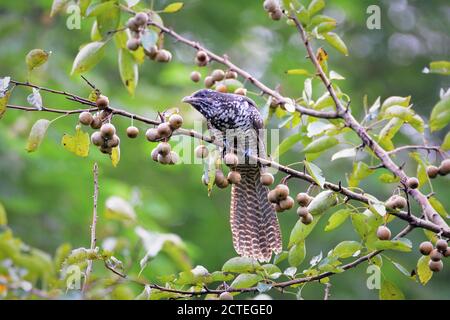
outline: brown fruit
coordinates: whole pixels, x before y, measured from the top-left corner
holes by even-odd
[[[204,81],[204,84],[206,88],[210,88],[214,85],[214,81],[212,77],[211,76],[207,76]]]
[[[196,55],[196,58],[199,62],[203,62],[208,61],[208,57],[207,53],[201,50],[199,50]]]
[[[104,145],[102,145],[102,147],[101,145],[99,149],[102,153],[107,154],[111,154],[112,152],[112,148],[110,147],[108,147]]]
[[[111,138],[115,135],[116,131],[115,126],[110,123],[106,123],[102,125],[100,129],[100,132],[103,138],[107,139]]]
[[[155,58],[156,61],[164,63],[170,62],[172,58],[172,55],[168,50],[162,49],[158,51]]]
[[[146,132],[146,137],[148,141],[153,142],[154,142],[160,139],[161,138],[157,129],[155,128],[149,128]]]
[[[139,26],[135,18],[133,17],[131,18],[127,21],[127,22],[126,26],[131,30],[136,32],[139,31]]]
[[[297,210],[297,214],[300,218],[302,217],[306,217],[309,213],[308,209],[306,208],[308,207],[299,207]]]
[[[225,72],[223,70],[219,69],[215,69],[211,74],[211,78],[212,77],[214,81],[220,81],[224,79],[225,77]]]
[[[312,199],[307,193],[298,193],[296,197],[296,200],[299,205],[304,207],[308,206]]]
[[[228,70],[225,75],[225,78],[228,79],[237,79],[238,77],[238,76],[237,72],[230,70]]]
[[[437,261],[430,260],[429,262],[429,266],[430,270],[434,272],[438,272],[442,270],[443,268],[443,262],[441,260]]]
[[[278,9],[278,4],[276,0],[265,0],[263,4],[264,11],[265,10],[269,12],[272,12]]]
[[[134,51],[138,49],[140,45],[140,40],[135,38],[130,38],[129,40],[128,38],[126,45],[128,50]]]
[[[159,152],[162,156],[166,156],[170,154],[171,151],[171,147],[169,143],[165,142],[160,142],[157,147],[159,151]]]
[[[231,293],[227,292],[222,292],[219,296],[219,300],[233,300],[233,295],[232,297]]]
[[[239,161],[238,156],[233,153],[226,153],[224,157],[224,162],[227,166],[232,167],[234,167],[238,165]]]
[[[275,211],[279,213],[279,212],[283,212],[284,211],[279,204],[280,203],[275,203],[274,206]]]
[[[90,125],[92,129],[99,129],[101,127],[102,123],[102,121],[100,117],[99,116],[95,116],[94,115],[93,120]]]
[[[239,172],[235,171],[230,171],[227,177],[228,181],[233,184],[238,184],[241,180],[241,176]]]
[[[160,124],[159,124],[157,128],[158,135],[163,138],[167,138],[168,137],[172,134],[172,130],[169,123],[165,122]]]
[[[406,207],[407,207],[407,201],[404,197],[398,196],[395,199],[395,204],[394,204],[396,208],[401,209],[402,209]]]
[[[228,89],[226,85],[222,84],[218,84],[215,89],[216,89],[216,91],[223,93],[227,93]]]
[[[117,135],[113,135],[112,138],[108,139],[106,142],[106,146],[110,148],[114,148],[118,146],[120,143],[120,139]]]
[[[422,255],[429,255],[433,249],[433,244],[429,241],[425,241],[421,243],[419,247],[419,251],[420,251]]]
[[[378,239],[383,240],[390,240],[391,236],[391,232],[389,228],[385,226],[380,226],[377,230],[377,235]]]
[[[183,122],[183,118],[181,115],[177,114],[172,114],[169,118],[169,124],[172,130],[174,130],[178,129],[182,126]]]
[[[201,79],[201,74],[199,72],[195,71],[193,71],[192,73],[191,71],[190,78],[191,80],[196,83],[200,81]]]
[[[436,177],[439,173],[439,168],[435,166],[431,165],[429,166],[428,166],[426,170],[428,177],[432,179]]]
[[[450,173],[450,159],[446,159],[442,161],[439,168],[439,174],[443,176],[444,176]]]
[[[287,198],[279,202],[280,207],[284,210],[288,210],[292,208],[293,207],[295,202],[293,198],[289,196],[287,196]]]
[[[131,138],[135,138],[137,137],[139,133],[139,129],[137,127],[133,126],[129,126],[126,131],[128,137]]]
[[[446,252],[443,252],[443,256],[445,257],[449,257],[450,255],[450,247],[446,247],[448,248],[444,251]]]
[[[283,14],[281,10],[279,9],[276,10],[271,12],[270,11],[269,15],[272,20],[276,21],[280,20]]]
[[[265,172],[261,174],[260,180],[263,185],[268,186],[272,185],[274,182],[274,177],[271,173],[267,172]]]
[[[215,182],[217,186],[218,187],[222,189],[223,189],[228,187],[229,183],[227,179],[222,180],[216,181]]]
[[[195,64],[200,67],[204,67],[205,66],[208,64],[208,60],[203,61],[199,61],[196,57],[195,59]]]
[[[144,26],[148,21],[148,15],[144,12],[140,12],[136,14],[134,18],[136,24],[140,26]]]
[[[151,153],[151,156],[152,160],[156,161],[157,162],[158,160],[159,150],[158,148],[154,148]]]
[[[170,164],[171,160],[171,159],[170,155],[163,156],[163,155],[159,153],[157,157],[159,163],[164,164],[162,165],[166,165]]]
[[[101,110],[107,108],[109,104],[109,100],[108,97],[104,96],[105,95],[101,95],[97,98],[96,102],[96,106]]]
[[[277,193],[275,190],[270,190],[268,194],[268,198],[269,202],[273,203],[277,203],[278,202]]]
[[[103,145],[104,141],[104,140],[100,132],[98,130],[91,135],[91,141],[94,145],[99,147]]]
[[[443,239],[439,239],[436,243],[436,249],[440,251],[442,253],[443,253],[447,250],[448,246],[447,241]]]
[[[171,151],[169,157],[170,155],[170,163],[168,164],[174,165],[178,163],[179,161],[179,156],[175,151]]]
[[[238,88],[233,92],[236,94],[246,96],[247,92],[247,89],[245,88],[240,87],[242,88]]]
[[[158,53],[158,48],[155,44],[154,46],[150,47],[150,49],[148,50],[144,48],[144,52],[146,56],[147,56],[151,59],[154,60],[156,57]]]
[[[224,175],[222,171],[220,170],[216,170],[215,173],[215,181],[216,185],[222,184],[224,180],[227,180]]]
[[[443,256],[443,254],[436,249],[433,249],[430,254],[430,259],[433,261],[438,261],[442,260]]]
[[[195,148],[195,153],[196,157],[200,159],[204,159],[208,157],[209,152],[208,148],[204,145],[200,145]]]
[[[79,122],[82,124],[87,126],[91,124],[93,120],[93,118],[92,114],[86,111],[85,111],[81,113],[80,112],[79,118]]]
[[[416,189],[419,185],[419,181],[418,179],[414,177],[411,177],[407,179],[406,183],[407,187],[411,188],[412,189]]]
[[[274,189],[277,194],[277,198],[279,201],[283,200],[287,198],[289,194],[289,189],[287,185],[283,184],[280,184],[276,186],[275,189]]]
[[[308,225],[312,223],[314,218],[313,218],[312,214],[309,213],[305,216],[303,216],[300,218],[302,223],[306,225]]]

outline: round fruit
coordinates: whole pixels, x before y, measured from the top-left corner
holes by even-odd
[[[269,11],[267,12],[272,12],[278,9],[278,4],[276,0],[265,0],[263,4],[264,10]]]
[[[439,239],[436,243],[436,249],[443,253],[444,252],[447,250],[448,246],[447,241],[443,239]]]
[[[278,202],[277,193],[275,190],[270,190],[268,194],[268,198],[269,202],[273,203],[277,203]]]
[[[228,180],[224,178],[223,180],[218,181],[216,180],[215,182],[217,186],[218,187],[222,189],[226,188],[226,186],[227,188],[229,184]]]
[[[134,51],[138,49],[140,45],[140,40],[135,38],[130,38],[129,40],[128,38],[126,45],[128,50]]]
[[[274,11],[269,13],[269,15],[272,20],[277,21],[281,19],[283,13],[282,12],[280,9],[278,9]]]
[[[130,18],[127,22],[126,26],[131,30],[137,32],[139,29],[139,24],[138,26],[137,22],[134,17],[132,18]]]
[[[442,260],[443,256],[441,252],[440,253],[437,249],[433,249],[430,254],[430,259],[433,261],[438,261]]]
[[[139,129],[137,127],[133,126],[129,126],[126,131],[127,132],[127,136],[130,138],[135,138],[137,137],[139,133]]]
[[[214,85],[214,81],[212,77],[211,76],[207,76],[204,81],[204,84],[206,88],[210,88]]]
[[[272,185],[274,182],[274,177],[271,173],[267,172],[265,172],[261,174],[260,180],[263,185],[268,186]]]
[[[117,135],[113,135],[110,139],[106,141],[106,146],[110,148],[114,148],[117,147],[120,143],[120,139]]]
[[[104,140],[100,132],[98,130],[91,135],[91,141],[95,146],[99,146],[103,145],[104,141]]]
[[[178,129],[182,126],[183,122],[183,119],[181,115],[177,114],[172,114],[169,118],[169,124],[173,131],[174,130]]]
[[[439,174],[443,176],[444,176],[450,173],[450,159],[445,159],[447,160],[442,161],[439,168]]]
[[[208,148],[204,145],[200,145],[196,147],[195,152],[196,157],[200,159],[204,159],[208,157],[209,152]]]
[[[411,188],[412,189],[416,189],[419,185],[419,180],[417,178],[413,177],[409,178],[408,178],[406,182],[407,187]]]
[[[159,150],[158,148],[154,148],[151,153],[151,156],[152,160],[156,161],[157,162],[158,160]]]
[[[162,49],[158,51],[155,58],[156,61],[165,63],[170,62],[172,58],[172,55],[168,50]]]
[[[308,207],[299,207],[297,210],[297,214],[300,218],[302,217],[306,217],[309,213],[308,209],[306,208]]]
[[[436,177],[439,173],[439,168],[435,166],[431,165],[429,166],[428,166],[426,170],[428,177],[432,179]]]
[[[109,104],[109,101],[108,97],[104,96],[105,95],[101,95],[97,98],[96,102],[96,106],[101,110],[107,108]]]
[[[283,210],[287,210],[291,209],[294,205],[295,202],[293,198],[289,196],[285,199],[280,201],[279,205]]]
[[[385,226],[380,226],[377,230],[377,235],[378,239],[383,240],[389,240],[391,237],[391,233],[390,229]]]
[[[149,128],[146,132],[146,137],[148,141],[153,142],[154,142],[160,139],[161,138],[157,129],[155,128]]]
[[[112,148],[102,145],[102,147],[101,145],[99,149],[102,153],[107,154],[111,154],[112,152]]]
[[[287,198],[289,194],[289,189],[287,185],[283,184],[278,184],[280,185],[277,185],[275,189],[274,189],[277,194],[277,199],[281,201]]]
[[[429,262],[429,266],[430,270],[434,272],[438,272],[442,270],[443,268],[443,263],[440,259],[439,261],[434,261],[430,260]]]
[[[171,147],[169,143],[165,142],[160,142],[157,147],[159,151],[159,153],[163,156],[167,156],[169,155],[171,151]]]
[[[170,155],[170,163],[168,164],[174,165],[178,163],[179,161],[179,156],[175,151],[171,151],[169,157]]]
[[[450,247],[446,247],[448,248],[443,252],[444,257],[449,257],[450,255]]]
[[[237,72],[230,70],[228,70],[225,75],[225,78],[228,79],[237,79],[238,77],[238,76]]]
[[[247,89],[245,88],[240,87],[242,88],[238,88],[233,92],[236,94],[246,96],[247,92]]]
[[[218,84],[216,87],[216,91],[223,93],[227,93],[228,89],[226,85],[222,84]]]
[[[306,225],[308,225],[312,223],[314,218],[313,218],[312,214],[309,213],[305,216],[303,216],[300,218],[302,223]]]
[[[147,56],[151,59],[154,60],[156,57],[158,53],[158,48],[155,44],[154,46],[150,47],[150,49],[148,50],[144,48],[144,52],[146,56]]]
[[[241,176],[239,172],[235,171],[230,171],[227,177],[228,181],[233,184],[238,184],[241,180]]]
[[[166,165],[170,164],[171,160],[170,155],[163,156],[163,155],[159,153],[157,157],[159,163]]]
[[[95,116],[94,118],[93,116],[93,120],[90,125],[92,129],[99,129],[101,126],[102,125],[102,121],[100,117],[99,116]]]
[[[433,249],[433,244],[429,241],[425,241],[421,243],[419,247],[419,251],[420,251],[422,255],[429,255]]]
[[[81,113],[80,112],[79,118],[79,122],[82,124],[87,126],[91,124],[93,120],[93,118],[92,114],[86,111]]]
[[[136,24],[141,26],[145,25],[148,21],[148,15],[144,12],[140,12],[136,14],[134,18]]]
[[[218,69],[214,70],[211,74],[211,78],[212,77],[214,81],[220,81],[224,79],[225,77],[225,73],[224,71],[220,69]]]
[[[403,208],[407,207],[407,201],[404,197],[398,196],[395,199],[395,204],[394,202],[395,207],[399,209],[403,209]]]
[[[222,184],[224,180],[227,180],[224,175],[222,171],[220,170],[216,170],[215,173],[215,183],[218,184]]]
[[[299,205],[304,207],[308,206],[312,199],[307,193],[298,193],[296,197],[296,200]]]
[[[158,135],[163,138],[167,138],[168,137],[172,134],[172,130],[169,123],[165,122],[160,124],[159,124],[157,128]]]
[[[234,167],[238,165],[239,160],[237,156],[233,153],[226,153],[224,157],[224,162],[227,166]]]
[[[275,211],[279,213],[279,212],[283,212],[284,211],[279,204],[280,203],[275,203],[274,206]]]
[[[103,137],[103,138],[107,139],[111,138],[115,135],[116,131],[115,126],[110,123],[106,123],[102,125],[100,129],[100,132]]]
[[[219,300],[233,300],[233,295],[232,297],[231,293],[227,292],[222,292],[219,296]]]
[[[207,53],[201,50],[199,51],[198,51],[196,55],[196,59],[200,62],[204,62],[208,60],[208,56]]]
[[[192,73],[191,71],[190,78],[191,80],[196,83],[200,81],[201,79],[201,74],[199,72],[195,71],[193,71]]]

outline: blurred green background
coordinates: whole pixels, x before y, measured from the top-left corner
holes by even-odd
[[[9,224],[16,236],[33,246],[52,253],[60,243],[69,242],[75,247],[89,245],[89,230],[92,206],[92,167],[95,160],[100,165],[100,198],[99,241],[115,233],[133,234],[132,228],[105,220],[103,213],[105,199],[112,195],[118,195],[134,203],[140,225],[150,229],[178,234],[188,245],[193,265],[200,264],[212,271],[220,269],[224,261],[234,256],[228,219],[230,190],[214,190],[210,198],[201,182],[202,165],[161,166],[150,160],[150,152],[154,146],[141,136],[136,140],[126,139],[124,132],[130,121],[118,118],[114,121],[121,137],[121,160],[117,168],[113,168],[109,159],[93,148],[88,158],[83,159],[69,153],[59,145],[63,132],[72,133],[77,121],[76,117],[67,117],[52,124],[44,141],[37,153],[27,154],[24,148],[29,129],[37,118],[54,119],[55,115],[8,110],[0,125],[0,199],[8,213]],[[344,57],[326,45],[330,67],[347,78],[340,86],[351,96],[353,112],[361,118],[363,96],[367,93],[370,103],[379,97],[412,95],[415,110],[426,119],[435,103],[439,100],[439,90],[450,86],[449,77],[423,74],[422,69],[431,61],[448,59],[450,55],[450,6],[447,0],[417,1],[397,0],[376,2],[381,8],[381,30],[369,30],[366,26],[366,8],[375,1],[329,0],[326,12],[339,22],[338,32],[349,46],[350,56]],[[216,0],[202,1],[189,0],[179,13],[164,16],[166,24],[185,36],[199,41],[214,52],[227,54],[233,62],[247,70],[272,88],[280,83],[282,93],[289,96],[301,96],[304,78],[300,76],[286,77],[285,71],[292,68],[305,68],[312,71],[296,33],[284,21],[272,22],[263,10],[261,1]],[[16,80],[26,80],[27,73],[24,57],[34,47],[53,52],[47,64],[32,73],[31,81],[41,85],[87,96],[90,90],[80,78],[69,75],[73,60],[80,45],[89,41],[92,19],[82,19],[81,30],[67,30],[64,15],[49,18],[52,0],[20,1],[6,1],[0,2],[0,76],[10,76]],[[155,117],[157,112],[172,107],[180,108],[187,128],[199,116],[192,108],[180,102],[182,97],[202,87],[189,81],[190,72],[199,68],[192,64],[195,51],[166,37],[165,46],[174,53],[174,60],[168,65],[147,61],[139,67],[140,78],[135,97],[130,97],[121,82],[117,66],[117,52],[111,42],[102,62],[85,75],[110,98],[111,104],[139,114]],[[450,268],[446,260],[444,271],[434,276],[426,288],[410,280],[384,259],[383,275],[399,285],[409,299],[450,298]],[[366,263],[355,269],[332,277],[332,299],[375,299],[379,291],[366,288]],[[307,261],[321,251],[325,254],[341,240],[358,239],[349,222],[337,230],[327,233],[322,231],[327,219],[323,219],[307,242]],[[327,153],[317,160],[329,182],[345,181],[345,173],[351,172],[351,162],[347,160],[329,161],[331,154]],[[375,174],[362,186],[381,199],[386,198],[395,185],[381,184]],[[419,256],[416,249],[411,253],[390,253],[386,254],[412,271]],[[448,178],[438,178],[434,185],[437,196],[448,209],[450,205]],[[44,106],[70,109],[78,106],[63,98],[43,93]],[[285,245],[296,218],[295,210],[280,215]],[[301,293],[305,299],[320,299],[323,295],[323,284],[308,284]],[[161,274],[179,271],[162,258],[152,263],[152,269]],[[26,98],[30,91],[25,88],[16,88],[10,103],[27,105]],[[292,163],[303,159],[300,145],[281,158],[282,163]],[[396,140],[396,145],[423,142],[405,130]],[[422,231],[416,230],[409,237],[416,247],[425,238]],[[407,162],[406,171],[414,175],[415,165],[403,154],[396,163]],[[292,195],[306,189],[306,184],[297,180],[291,184]],[[439,143],[446,131],[442,131],[434,136],[425,135],[430,144]],[[155,8],[162,8],[169,2],[155,0]],[[405,224],[396,221],[392,231],[399,231]],[[321,87],[314,86],[315,97],[323,92]],[[260,106],[265,101],[252,95]],[[147,129],[141,124],[137,124],[143,133]],[[278,174],[275,179],[280,180],[284,175]],[[134,262],[137,266],[142,253]],[[209,69],[220,66],[213,64]]]

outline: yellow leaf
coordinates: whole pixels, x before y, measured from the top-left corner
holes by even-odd
[[[26,149],[28,152],[32,152],[36,151],[39,146],[44,138],[46,134],[48,128],[50,124],[50,121],[46,119],[40,119],[35,123],[31,129],[27,142]]]
[[[120,160],[120,147],[118,146],[112,149],[112,151],[111,158],[113,166],[116,167],[118,164]]]
[[[166,13],[173,13],[178,11],[183,7],[183,3],[181,2],[175,2],[171,4],[170,4],[164,8],[163,12]]]
[[[78,156],[83,157],[87,157],[89,152],[90,139],[88,133],[81,131],[81,127],[77,126],[75,135],[73,136],[68,134],[64,134],[61,142],[64,148]]]
[[[30,71],[42,65],[47,61],[50,54],[50,52],[47,52],[41,49],[33,49],[27,54],[26,59],[26,63]]]
[[[6,211],[2,204],[0,202],[0,226],[3,226],[7,225],[7,218]]]

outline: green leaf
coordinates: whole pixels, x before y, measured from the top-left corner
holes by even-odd
[[[163,10],[164,13],[173,13],[179,11],[183,6],[183,2],[175,2],[166,6]]]
[[[439,215],[445,219],[449,218],[448,217],[448,214],[443,204],[434,196],[433,196],[429,198],[429,201],[431,205],[436,211]]]
[[[314,109],[319,110],[321,110],[329,107],[333,107],[335,106],[333,98],[330,96],[328,92],[325,92],[322,96],[317,99],[314,105]]]
[[[291,69],[286,71],[286,74],[291,75],[304,75],[308,76],[310,75],[309,71],[308,71],[305,69]]]
[[[87,157],[89,153],[90,139],[88,133],[82,131],[81,126],[78,125],[76,128],[76,132],[75,135],[64,134],[62,138],[61,143],[66,150],[73,153],[78,156],[83,157]]]
[[[428,69],[427,67],[423,69],[423,73],[432,73],[444,75],[450,75],[450,61],[446,61],[442,60],[444,61],[436,61],[430,62]]]
[[[423,133],[425,128],[425,123],[421,116],[420,116],[417,114],[416,114],[407,122],[415,129],[420,133]]]
[[[99,31],[98,29],[98,25],[96,20],[95,20],[92,25],[91,30],[90,37],[91,41],[95,42],[96,41],[100,41],[102,40],[102,36]]]
[[[374,170],[369,168],[369,166],[363,162],[356,162],[358,163],[354,163],[352,172],[349,178],[349,186],[352,187],[357,187],[360,181],[366,178],[372,174],[373,174]]]
[[[416,270],[419,280],[422,285],[425,285],[432,278],[433,274],[434,273],[430,270],[429,265],[430,257],[428,256],[420,256],[422,257],[418,260]]]
[[[315,14],[322,10],[325,6],[325,1],[323,0],[312,0],[308,7],[308,12],[311,17]]]
[[[305,137],[303,132],[300,132],[289,136],[280,143],[277,147],[272,156],[274,158],[278,158],[283,154],[288,151],[296,144]]]
[[[119,67],[119,71],[122,82],[130,94],[133,95],[138,82],[139,73],[138,72],[138,66],[133,57],[128,50],[123,49],[119,49],[118,61]]]
[[[328,22],[324,22],[319,24],[315,29],[317,32],[318,33],[322,34],[323,33],[329,32],[335,29],[337,25],[336,21],[332,21]]]
[[[381,106],[381,111],[383,112],[388,108],[395,105],[405,107],[409,106],[410,102],[411,96],[404,97],[398,96],[392,96],[385,99]]]
[[[348,209],[341,209],[331,215],[324,230],[325,231],[330,231],[335,229],[341,225],[348,217],[351,213],[352,212]]]
[[[244,273],[240,273],[234,280],[231,284],[230,287],[236,289],[250,287],[254,286],[257,282],[258,282],[263,279],[260,275],[254,274]],[[231,293],[234,294],[238,294],[236,293]]]
[[[400,264],[394,261],[391,261],[392,263],[401,273],[409,278],[411,278],[411,275],[409,271],[404,267]]]
[[[105,205],[105,216],[109,219],[130,221],[134,221],[136,218],[136,214],[133,207],[129,202],[122,198],[118,196],[111,196],[106,200]],[[135,232],[142,237],[147,231],[143,229],[138,229],[140,230]],[[154,240],[156,244],[156,238],[152,240]]]
[[[394,283],[390,282],[387,280],[383,280],[382,284],[381,282],[381,287],[379,292],[379,296],[380,300],[403,300],[405,299],[404,295],[401,291]]]
[[[345,80],[345,77],[344,77],[338,73],[332,70],[331,69],[329,76],[330,80]]]
[[[433,132],[441,129],[445,127],[450,121],[450,95],[446,96],[448,97],[445,97],[436,104],[433,109],[431,114],[429,123],[431,132]]]
[[[330,208],[336,205],[337,203],[337,197],[334,191],[328,190],[321,192],[313,198],[313,199],[308,206],[308,211],[313,215],[320,215]]]
[[[328,136],[324,136],[314,140],[303,149],[304,154],[305,153],[318,153],[328,149],[331,148],[339,143],[338,139],[334,137]]]
[[[337,159],[344,158],[354,157],[356,154],[356,148],[345,148],[347,149],[343,149],[334,154],[333,155],[331,159],[333,161]]]
[[[3,205],[2,204],[1,202],[0,205],[0,226],[6,226],[7,224],[7,216],[6,211]]]
[[[378,179],[382,182],[385,183],[398,183],[400,180],[401,179],[395,176],[391,173],[384,173],[380,175]]]
[[[359,242],[353,241],[341,241],[333,250],[332,255],[343,259],[351,257],[362,248],[361,244]]]
[[[26,63],[29,71],[31,71],[36,68],[42,65],[48,60],[50,53],[45,51],[41,49],[32,49],[26,56]]]
[[[393,240],[378,240],[373,243],[374,247],[378,250],[393,250],[403,252],[410,252],[412,248],[412,244],[411,243],[408,239],[402,238],[403,239]]]
[[[297,222],[292,230],[290,235],[288,247],[290,248],[292,245],[297,244],[305,240],[314,228],[321,216],[319,215],[314,217],[314,219],[312,223],[308,225],[303,224],[300,219]]]
[[[109,32],[116,30],[118,28],[120,20],[121,11],[118,5],[117,0],[111,0],[113,1],[104,2],[98,5],[108,5],[109,9],[97,14],[97,22],[98,30],[102,37],[105,38],[109,35]]]
[[[71,0],[53,0],[52,6],[50,14],[50,17],[52,17],[58,13],[63,10],[70,1]]]
[[[104,1],[99,3],[95,3],[89,6],[86,10],[86,17],[96,17],[102,14],[109,13],[107,12],[115,10],[115,7],[117,7],[117,0],[113,0],[109,1]]]
[[[360,237],[362,240],[366,240],[369,232],[369,226],[367,222],[368,217],[363,213],[358,212],[351,215],[351,219],[353,227],[356,232]]]
[[[0,119],[2,118],[5,113],[7,109],[7,105],[12,92],[12,88],[11,90],[0,92]]]
[[[449,151],[450,149],[450,132],[448,132],[445,137],[441,146],[441,149],[444,151]],[[0,107],[1,109],[1,105]],[[1,114],[1,110],[0,112]]]
[[[346,56],[348,56],[348,49],[344,42],[343,41],[336,33],[330,32],[323,35],[326,41],[332,46],[340,52]]]
[[[295,244],[290,248],[289,252],[288,261],[290,266],[295,267],[301,264],[305,258],[306,252],[305,241],[298,242],[300,243]]]
[[[28,139],[26,149],[29,152],[35,152],[43,140],[46,134],[48,128],[51,122],[49,120],[45,119],[39,119],[32,127]]]
[[[384,111],[384,116],[386,119],[390,119],[395,117],[408,122],[409,121],[414,117],[414,112],[412,109],[403,107],[401,106],[395,105],[388,108]]]
[[[306,169],[313,179],[317,184],[319,186],[322,188],[324,187],[324,183],[326,182],[325,178],[323,177],[322,170],[312,162],[305,161],[303,162],[306,168]]]
[[[336,128],[333,124],[320,121],[316,121],[309,123],[307,127],[307,136],[309,137],[313,137],[318,135],[328,130],[334,129]]]
[[[80,74],[90,70],[103,58],[104,52],[105,42],[100,42],[92,42],[87,44],[81,48],[76,57],[73,63],[71,74]]]
[[[244,273],[249,273],[254,272],[261,269],[261,267],[257,260],[247,257],[235,257],[230,259],[223,265],[222,270],[223,272]]]

